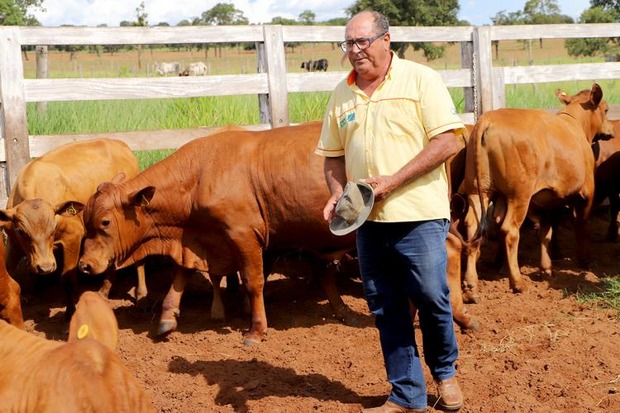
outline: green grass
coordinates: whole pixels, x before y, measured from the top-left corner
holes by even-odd
[[[602,308],[612,309],[617,311],[616,317],[620,320],[620,277],[617,275],[613,277],[605,277],[598,286],[600,291],[576,293],[576,296],[579,303],[591,303]]]

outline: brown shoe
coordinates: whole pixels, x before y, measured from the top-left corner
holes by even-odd
[[[360,412],[365,413],[426,413],[428,409],[424,408],[407,408],[399,405],[390,401],[386,401],[383,405],[378,407],[365,409]]]
[[[436,382],[438,386],[438,406],[444,410],[452,411],[459,410],[463,404],[463,397],[456,376],[446,380]]]

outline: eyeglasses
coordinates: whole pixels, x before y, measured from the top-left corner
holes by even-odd
[[[386,35],[388,33],[384,31],[384,33],[371,37],[348,40],[339,43],[340,48],[345,52],[352,50],[354,45],[357,45],[360,51],[366,50],[371,46],[372,42]]]

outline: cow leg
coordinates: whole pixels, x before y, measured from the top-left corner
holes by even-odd
[[[325,260],[321,259],[316,260],[315,268],[319,275],[321,284],[336,318],[348,325],[355,324],[355,320],[351,317],[351,312],[349,308],[342,299],[337,286],[336,279],[338,272],[336,262],[331,262],[325,265]]]
[[[542,217],[540,221],[538,232],[540,243],[540,266],[542,271],[544,275],[551,276],[552,274],[552,262],[550,253],[553,234],[553,227],[548,217]]]
[[[173,281],[170,289],[166,295],[162,303],[162,311],[159,325],[157,333],[158,336],[163,336],[168,334],[175,330],[177,326],[177,319],[180,314],[180,301],[186,285],[192,274],[193,271],[177,266],[173,277]]]
[[[263,272],[263,263],[262,252],[258,247],[250,251],[246,251],[242,259],[244,263],[241,273],[242,281],[246,288],[247,293],[249,297],[251,310],[251,325],[249,330],[244,334],[244,345],[251,345],[259,343],[262,339],[263,335],[267,329],[267,322],[263,292],[265,280]]]
[[[476,267],[478,259],[480,255],[480,250],[482,239],[481,238],[470,242],[466,252],[466,266],[465,273],[463,277],[462,286],[463,301],[466,303],[478,303],[480,300],[478,293],[478,275]],[[470,207],[464,219],[465,226],[468,240],[472,240],[482,220],[481,213],[480,200],[477,194],[468,197],[468,202]]]
[[[113,268],[108,268],[105,272],[104,280],[99,292],[100,295],[108,300],[112,286],[116,280],[116,270]]]
[[[450,291],[450,297],[454,321],[456,322],[463,331],[470,330],[474,331],[478,329],[478,323],[467,311],[463,304],[463,299],[461,287],[461,263],[462,243],[455,234],[448,233],[446,245],[448,255],[447,270],[447,280]]]
[[[216,320],[225,320],[225,309],[222,298],[221,285],[222,275],[210,274],[209,275],[212,282],[213,292],[213,298],[211,308],[211,319]]]
[[[613,194],[608,197],[609,201],[609,218],[610,220],[606,237],[607,241],[614,242],[618,241],[618,214],[620,211],[620,194]]]
[[[518,203],[513,200],[508,202],[508,206],[505,218],[501,227],[501,231],[503,235],[506,252],[506,256],[509,272],[510,288],[516,293],[522,292],[526,291],[527,287],[523,280],[518,263],[518,250],[520,235],[520,228],[526,216],[529,203],[529,198],[525,202],[521,202],[518,206],[514,204]]]
[[[135,266],[137,277],[137,285],[135,291],[135,299],[136,307],[142,309],[146,309],[151,308],[147,298],[148,292],[145,275],[145,264],[139,264]]]
[[[64,272],[61,274],[60,279],[61,286],[65,293],[66,299],[66,309],[64,317],[65,321],[69,322],[71,318],[75,311],[75,299],[74,295],[77,288],[77,271],[75,268]]]
[[[590,249],[589,240],[590,238],[588,225],[588,221],[591,204],[591,202],[584,207],[575,207],[575,221],[574,227],[577,244],[577,255],[578,263],[582,268],[587,268],[590,262]]]

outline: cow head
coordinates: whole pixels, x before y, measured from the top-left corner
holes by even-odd
[[[556,95],[560,101],[566,105],[559,113],[566,113],[580,122],[589,142],[593,140],[596,135],[613,135],[613,126],[607,119],[608,106],[607,102],[603,99],[603,92],[600,86],[595,82],[590,90],[583,90],[572,96],[560,89],[556,89]]]
[[[78,264],[80,270],[86,273],[97,274],[103,273],[107,268],[114,265],[118,268],[122,268],[125,261],[139,244],[153,226],[148,216],[145,212],[155,193],[155,187],[148,186],[129,194],[124,190],[123,186],[112,182],[106,182],[99,185],[96,192],[89,199],[84,210],[84,223],[86,230],[82,254]]]
[[[39,274],[51,273],[56,270],[57,266],[53,251],[56,242],[60,239],[63,232],[71,227],[71,232],[78,232],[77,236],[81,236],[83,232],[80,218],[76,217],[82,209],[83,205],[79,202],[63,203],[54,208],[46,201],[37,198],[24,201],[12,208],[0,211],[0,224],[4,229],[11,242],[17,245],[27,255],[32,271]]]

